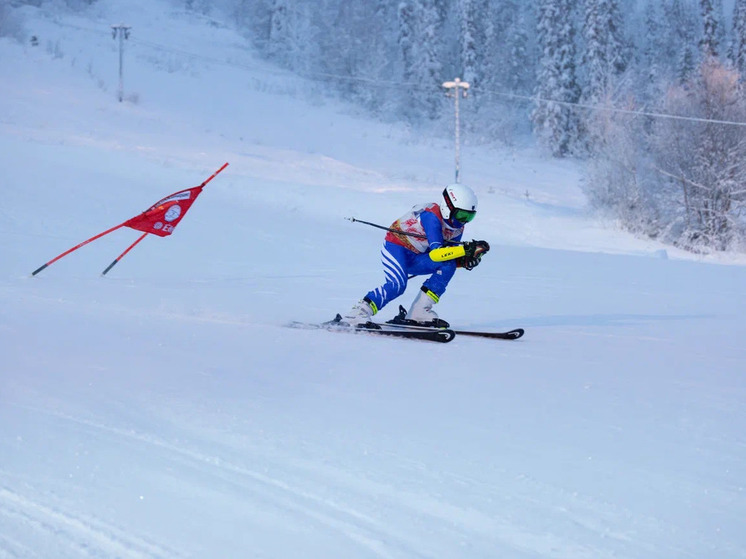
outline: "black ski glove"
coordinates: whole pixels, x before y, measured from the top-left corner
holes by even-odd
[[[467,242],[463,244],[465,251],[465,255],[457,260],[457,266],[465,268],[467,270],[471,270],[480,264],[483,255],[490,250],[490,246],[486,241],[480,240],[481,241],[472,240],[471,242]]]

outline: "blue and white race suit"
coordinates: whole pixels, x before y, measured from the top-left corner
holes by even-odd
[[[389,232],[386,236],[381,256],[386,281],[383,285],[369,292],[366,297],[376,312],[404,293],[410,276],[430,275],[422,285],[436,301],[443,295],[449,282],[455,273],[457,265],[456,260],[436,262],[430,258],[429,251],[442,247],[448,241],[459,242],[464,232],[463,224],[456,222],[450,223],[442,217],[440,207],[436,202],[421,206],[417,206],[392,224],[391,229],[403,232]],[[402,233],[411,233],[418,236],[406,235]]]

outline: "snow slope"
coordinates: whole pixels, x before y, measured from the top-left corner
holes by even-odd
[[[25,8],[26,28],[41,39],[38,48],[0,40],[0,161],[3,170],[0,212],[0,557],[288,557],[733,558],[746,556],[746,456],[744,259],[731,254],[704,261],[624,234],[586,214],[575,164],[545,160],[530,150],[500,151],[464,146],[462,176],[480,195],[480,215],[466,233],[489,240],[493,249],[478,269],[457,275],[437,310],[455,325],[486,329],[527,328],[525,339],[514,343],[462,338],[442,345],[283,328],[288,320],[318,321],[345,309],[382,279],[378,261],[381,232],[342,220],[351,215],[387,225],[413,204],[433,199],[453,172],[451,140],[419,138],[395,125],[369,121],[344,104],[324,98],[318,88],[254,59],[240,37],[219,22],[186,14],[163,2],[101,0],[84,17]],[[69,247],[140,212],[171,192],[200,183],[226,160],[231,165],[209,185],[171,238],[145,240],[104,278],[98,275],[139,233],[122,229],[75,252],[31,279],[29,272]],[[108,26],[121,20],[134,28],[125,56],[125,103],[116,103],[117,53]],[[408,305],[419,283],[414,281],[401,303]]]

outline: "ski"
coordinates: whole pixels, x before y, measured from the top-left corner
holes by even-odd
[[[522,337],[525,333],[524,329],[520,328],[502,332],[492,332],[465,330],[420,325],[412,320],[406,318],[406,310],[400,306],[399,315],[393,319],[384,323],[369,322],[364,326],[353,328],[346,324],[339,313],[333,320],[321,323],[290,322],[287,326],[293,328],[316,329],[323,329],[331,331],[377,335],[415,339],[445,343],[452,341],[457,335],[505,340],[516,340]]]
[[[522,337],[525,333],[524,329],[520,328],[502,332],[491,332],[462,330],[450,327],[448,329],[452,331],[457,335],[494,339],[509,340],[516,340]],[[429,326],[422,326],[411,320],[406,318],[406,310],[401,305],[399,308],[399,315],[385,324],[392,327],[413,330],[428,331],[439,330],[440,328]]]
[[[509,331],[501,332],[466,331],[464,330],[453,330],[456,334],[464,336],[479,337],[506,340],[517,340],[523,336],[525,332],[523,328],[518,328]]]
[[[341,332],[368,335],[366,334],[446,343],[454,340],[455,334],[452,330],[446,329],[420,328],[408,328],[399,326],[390,328],[385,325],[370,322],[365,326],[353,328],[342,321],[342,317],[338,314],[332,321],[318,324],[314,323],[292,322],[286,326],[293,328],[316,329],[322,329],[335,332]]]

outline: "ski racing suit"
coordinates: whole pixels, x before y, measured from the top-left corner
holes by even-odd
[[[386,281],[383,285],[369,292],[365,298],[376,312],[405,292],[409,277],[430,274],[423,284],[429,295],[436,303],[443,294],[457,267],[456,260],[436,262],[430,259],[429,251],[442,247],[447,241],[460,242],[464,229],[463,223],[455,222],[451,225],[443,218],[438,202],[422,206],[417,206],[392,224],[391,229],[422,236],[422,238],[394,232],[387,233],[381,253],[381,257]]]

